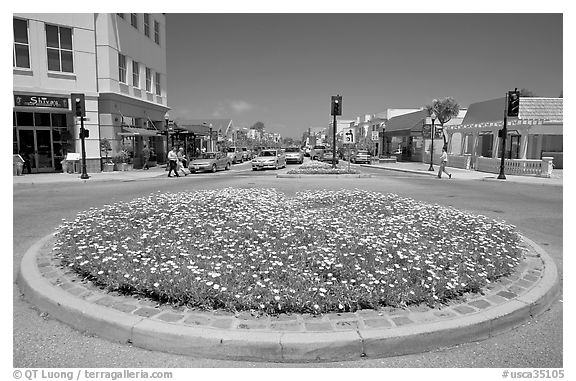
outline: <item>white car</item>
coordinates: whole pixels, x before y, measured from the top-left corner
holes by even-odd
[[[255,170],[270,168],[274,169],[285,168],[286,166],[286,157],[284,152],[280,149],[267,149],[262,151],[257,157],[252,160],[252,170],[257,171]]]
[[[289,147],[285,149],[286,161],[289,163],[295,163],[302,164],[304,159],[304,155],[302,151],[299,147]]]
[[[233,164],[235,164],[239,162],[243,162],[243,153],[240,147],[229,147],[227,150],[227,155],[231,160]]]

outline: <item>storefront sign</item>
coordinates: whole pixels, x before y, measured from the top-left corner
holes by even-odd
[[[62,98],[42,96],[18,95],[14,95],[15,106],[34,107],[60,108],[68,109],[68,104],[69,102],[67,98]]]

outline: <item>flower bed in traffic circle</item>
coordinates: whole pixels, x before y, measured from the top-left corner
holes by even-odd
[[[289,170],[286,174],[358,174],[361,172],[352,168],[348,170],[347,166],[337,166],[337,168],[333,168],[331,164],[326,162],[314,161],[310,161],[301,165],[297,168]]]
[[[454,209],[427,204],[393,194],[384,194],[360,190],[318,191],[303,191],[290,198],[273,189],[227,189],[155,195],[87,210],[58,228],[54,250],[64,265],[108,289],[144,295],[166,302],[205,309],[252,310],[269,313],[346,311],[421,303],[431,305],[474,292],[513,270],[523,255],[519,236],[511,225]]]

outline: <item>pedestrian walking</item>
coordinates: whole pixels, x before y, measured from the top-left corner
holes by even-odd
[[[442,172],[446,173],[449,177],[451,180],[451,174],[446,171],[446,166],[448,162],[448,158],[447,151],[446,147],[443,147],[442,152],[440,159],[440,166],[438,174],[438,178],[442,178]]]
[[[184,151],[182,147],[178,149],[177,158],[177,174],[178,174],[182,173],[185,177],[186,176],[191,172],[187,169],[187,162],[185,154],[184,156]]]
[[[176,176],[176,177],[180,177],[178,173],[178,169],[177,164],[178,166],[178,160],[177,151],[176,147],[173,147],[171,151],[170,150],[168,154],[169,166],[169,170],[168,177],[172,177],[171,174],[173,170]]]
[[[151,154],[151,149],[146,145],[145,144],[142,150],[142,155],[144,163],[143,168],[144,170],[148,170],[149,168],[149,164],[148,164]]]

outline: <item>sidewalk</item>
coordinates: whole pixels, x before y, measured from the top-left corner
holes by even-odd
[[[21,184],[26,185],[37,184],[60,183],[75,183],[101,181],[129,181],[155,178],[168,175],[163,165],[153,167],[148,170],[140,169],[123,171],[88,173],[89,179],[81,179],[79,173],[72,174],[66,173],[48,173],[26,174],[19,176],[13,176],[13,185]]]
[[[498,174],[463,169],[450,167],[446,167],[447,171],[453,175],[451,181],[471,180],[526,184],[554,186],[563,186],[563,170],[554,170],[550,178],[531,176],[507,175],[505,180],[497,179]],[[416,162],[398,162],[394,163],[382,163],[361,165],[362,167],[375,168],[386,170],[418,174],[428,176],[437,176],[439,166],[434,164],[434,171],[428,171],[430,165],[426,163]],[[448,176],[443,173],[443,179],[448,181]]]

